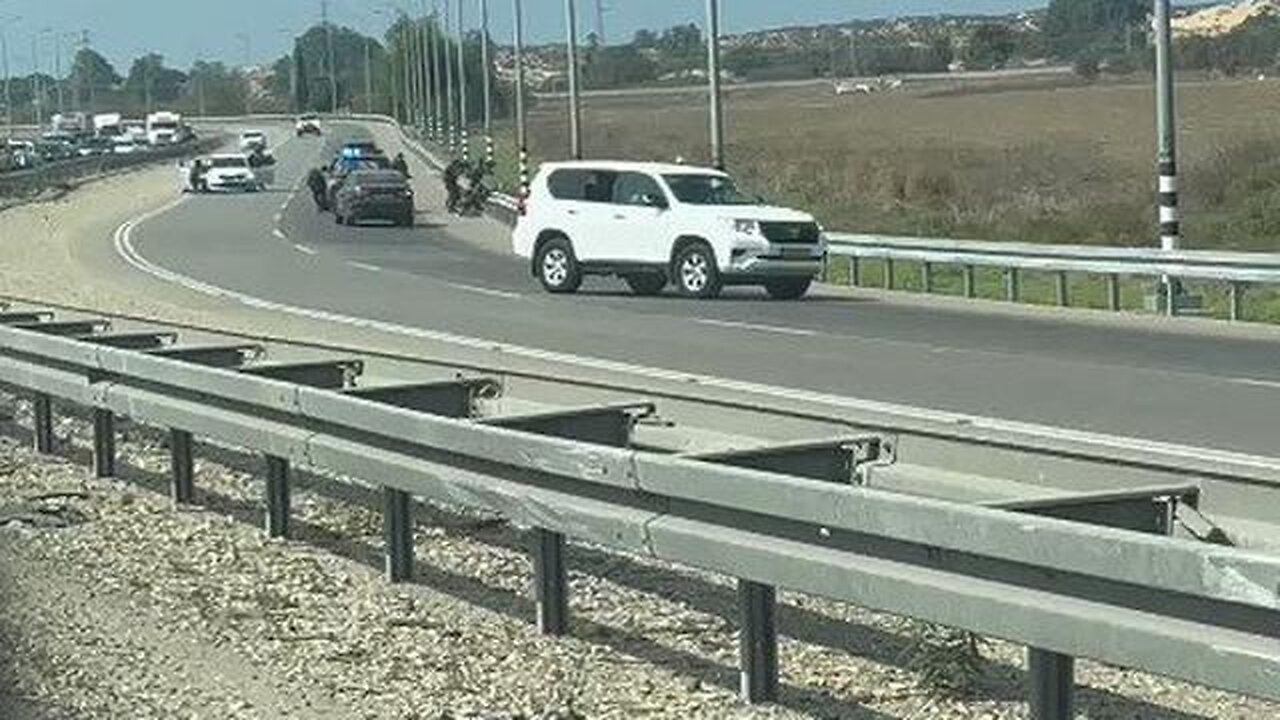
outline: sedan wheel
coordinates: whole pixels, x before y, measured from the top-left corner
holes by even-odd
[[[720,294],[722,283],[714,255],[707,245],[699,243],[687,247],[678,254],[675,264],[675,273],[678,288],[684,296],[699,298],[712,298]]]
[[[571,245],[566,239],[558,238],[546,243],[540,250],[534,263],[541,282],[546,290],[553,293],[569,293],[576,292],[580,286],[582,278],[579,266]]]

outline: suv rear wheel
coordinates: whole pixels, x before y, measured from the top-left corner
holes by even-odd
[[[803,278],[799,279],[784,279],[770,280],[765,283],[765,288],[770,297],[779,300],[795,300],[804,296],[808,291],[812,283],[812,278]]]
[[[659,271],[651,273],[639,273],[627,275],[623,278],[634,294],[641,296],[651,296],[658,295],[666,286],[668,281],[665,275]]]
[[[572,293],[578,290],[582,281],[581,270],[571,245],[567,239],[561,237],[552,239],[541,246],[535,260],[535,267],[542,284],[547,291],[553,293]]]
[[[674,264],[675,282],[681,294],[688,297],[701,298],[712,298],[718,296],[722,288],[722,283],[716,259],[710,247],[700,242],[685,246],[677,255]]]

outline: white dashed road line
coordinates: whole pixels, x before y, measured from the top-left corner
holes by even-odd
[[[739,329],[795,336],[810,337],[819,334],[813,331],[786,327],[710,319],[695,319],[696,323],[700,324],[733,329]]]
[[[295,243],[293,247],[300,252],[310,255],[316,255],[317,251],[305,245]]]
[[[517,293],[455,283],[447,283],[451,287],[461,290],[478,294],[506,299],[519,299],[523,296]]]
[[[370,264],[354,261],[346,263],[352,267],[371,272],[381,272],[381,268]]]

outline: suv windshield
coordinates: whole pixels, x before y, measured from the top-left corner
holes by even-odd
[[[719,175],[704,175],[682,174],[680,175],[664,175],[664,179],[677,199],[682,203],[697,205],[754,205],[754,201],[741,194],[731,178]]]
[[[240,157],[223,157],[219,158],[213,158],[210,162],[210,167],[215,168],[242,168],[247,167],[248,163],[246,158]]]

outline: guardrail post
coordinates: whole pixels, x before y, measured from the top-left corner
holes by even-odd
[[[849,263],[848,272],[848,285],[855,287],[860,285],[861,267],[860,259],[856,256],[850,255],[848,259]]]
[[[1232,321],[1238,321],[1242,319],[1242,305],[1245,288],[1243,283],[1234,281],[1229,284],[1228,294],[1229,318]]]
[[[290,462],[285,458],[269,455],[266,458],[267,469],[266,478],[266,501],[265,528],[271,538],[288,537],[290,513]]]
[[[1108,307],[1110,311],[1121,311],[1121,292],[1120,279],[1117,274],[1108,274],[1107,279],[1107,287]]]
[[[568,608],[568,597],[567,576],[564,560],[565,539],[564,534],[536,527],[533,531],[534,589],[538,631],[543,634],[557,636],[565,634],[567,630]]]
[[[93,411],[93,451],[92,455],[93,471],[96,478],[115,477],[116,444],[115,439],[115,415],[109,410],[96,407]]]
[[[383,518],[384,530],[385,574],[388,581],[394,583],[404,582],[412,579],[414,558],[413,529],[411,498],[407,492],[391,488],[383,488],[384,514]]]
[[[1070,303],[1068,275],[1065,271],[1059,271],[1056,275],[1056,297],[1058,306],[1063,307],[1069,306]]]
[[[173,501],[177,504],[191,504],[194,499],[194,477],[192,443],[192,436],[190,432],[174,428],[170,430],[170,440],[172,485],[171,490]]]
[[[921,279],[923,292],[927,294],[933,292],[933,266],[931,262],[926,261],[921,264]]]
[[[1028,648],[1028,667],[1031,693],[1030,706],[1032,720],[1074,720],[1074,658],[1050,651],[1033,648]]]
[[[886,257],[884,260],[883,281],[884,290],[892,290],[895,288],[894,265],[894,259]]]
[[[776,608],[776,592],[775,587],[743,579],[738,579],[738,602],[741,627],[739,644],[740,664],[740,690],[742,699],[750,704],[775,701],[778,693],[778,674]]]
[[[34,446],[35,451],[40,454],[51,454],[53,450],[53,433],[52,400],[50,394],[37,392],[33,396],[33,424]]]
[[[1012,302],[1018,302],[1020,298],[1020,283],[1019,270],[1016,268],[1007,268],[1005,271],[1005,296],[1007,301]]]
[[[965,265],[963,271],[963,289],[964,297],[971,299],[976,296],[976,286],[975,269],[973,265]]]

